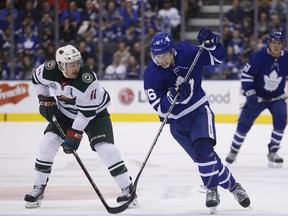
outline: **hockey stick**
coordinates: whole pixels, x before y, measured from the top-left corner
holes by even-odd
[[[157,133],[147,154],[135,179],[131,195],[129,201],[130,202],[132,202],[134,199],[136,195],[136,190],[137,186],[140,176],[143,171],[146,164],[159,137],[168,119],[168,118],[172,111],[176,103],[177,99],[179,95],[179,91],[177,91],[177,93],[172,103],[169,108],[167,113]],[[203,49],[206,42],[207,41],[203,42],[199,48],[195,57],[187,73],[183,82],[187,82],[191,73],[193,70],[201,54]]]
[[[258,99],[257,103],[267,103],[274,102],[280,100],[287,100],[288,98],[288,96],[283,97],[279,96],[281,97],[271,98],[266,99],[262,98],[257,97],[259,98]],[[240,110],[243,109],[246,103],[246,101],[243,106],[240,107]]]
[[[122,205],[115,207],[110,207],[105,200],[103,196],[90,175],[83,163],[75,150],[72,150],[72,152],[78,163],[85,174],[90,183],[100,199],[102,203],[106,209],[109,213],[114,214],[120,213],[126,210],[132,202],[134,200],[132,199],[128,201]],[[57,128],[60,133],[62,138],[64,139],[66,135],[65,134],[59,123],[56,118],[54,114],[52,118],[54,124]]]

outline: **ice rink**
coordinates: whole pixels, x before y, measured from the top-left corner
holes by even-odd
[[[55,160],[49,183],[46,189],[45,197],[40,208],[36,209],[25,209],[23,199],[25,194],[31,191],[33,183],[33,172],[36,148],[46,125],[44,122],[23,123],[1,122],[0,127],[0,215],[34,216],[39,215],[52,216],[80,216],[109,215],[73,156],[65,154],[60,150]],[[129,209],[119,215],[159,216],[164,215],[178,216],[203,215],[210,215],[209,211],[205,206],[205,192],[200,188],[201,182],[196,166],[172,138],[169,132],[169,126],[166,125],[159,138],[138,183],[137,188],[139,207],[135,209]],[[244,209],[236,201],[231,193],[221,188],[219,190],[221,202],[218,208],[218,215],[288,215],[287,199],[288,189],[288,135],[286,131],[282,143],[282,147],[279,151],[279,155],[285,159],[283,168],[279,169],[268,168],[267,155],[267,145],[270,140],[272,125],[255,124],[249,133],[238,157],[237,163],[233,164],[230,168],[234,176],[242,185],[250,196],[252,209]],[[132,177],[135,178],[160,126],[160,122],[146,123],[132,123],[114,122],[115,143],[120,150]],[[86,136],[77,152],[110,206],[116,206],[115,200],[120,192],[107,170],[98,158],[97,153],[91,152]],[[227,154],[236,126],[235,124],[217,123],[217,130],[218,143],[215,149],[223,160]]]

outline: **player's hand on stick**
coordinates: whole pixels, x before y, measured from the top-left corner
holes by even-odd
[[[182,82],[178,87],[174,88],[170,88],[167,94],[167,97],[170,103],[172,104],[173,101],[177,94],[178,91],[179,93],[179,94],[176,101],[177,103],[181,103],[187,99],[190,96],[191,92],[191,86],[189,82]]]
[[[73,153],[72,152],[72,150],[77,150],[80,144],[82,137],[83,132],[73,129],[68,129],[66,133],[66,136],[63,143],[62,142],[63,151],[67,154]]]
[[[258,98],[254,89],[253,89],[251,90],[250,90],[246,92],[245,93],[247,101],[246,100],[246,105],[250,107],[255,108],[257,106],[258,102]]]
[[[219,36],[215,34],[210,30],[206,28],[202,28],[199,32],[197,38],[200,44],[202,44],[204,41],[204,46],[209,49],[213,48],[219,44]]]
[[[47,121],[52,122],[52,116],[57,114],[58,110],[55,98],[50,96],[38,95],[39,103],[39,111],[40,113]]]

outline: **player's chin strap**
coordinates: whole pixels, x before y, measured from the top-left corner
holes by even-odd
[[[72,152],[78,163],[85,174],[90,183],[100,199],[102,203],[106,209],[109,213],[114,214],[120,213],[126,210],[133,201],[134,199],[131,199],[127,202],[122,205],[115,207],[109,207],[102,194],[96,185],[94,181],[89,173],[78,155],[76,151],[72,149]],[[64,139],[66,135],[65,134],[58,121],[57,120],[55,115],[54,114],[52,118],[53,122],[53,123],[57,128],[63,139]],[[135,194],[134,197],[135,198]]]
[[[134,199],[136,195],[136,190],[137,186],[140,176],[143,171],[146,164],[159,137],[167,121],[170,114],[171,114],[172,110],[176,103],[179,93],[178,89],[177,88],[177,93],[169,108],[167,113],[159,129],[147,154],[135,179],[132,191],[130,198],[128,202],[132,202]],[[204,41],[200,46],[198,51],[187,73],[183,82],[187,82],[202,52],[204,48],[205,43],[209,42],[208,41]]]

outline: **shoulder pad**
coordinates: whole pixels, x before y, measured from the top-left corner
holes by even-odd
[[[73,86],[79,90],[83,92],[87,91],[86,90],[92,82],[93,83],[96,79],[96,77],[92,70],[87,66],[85,65],[81,67],[80,70],[79,74],[77,78],[73,83]]]
[[[43,78],[48,80],[55,81],[62,75],[62,73],[59,69],[55,60],[50,60],[46,62],[45,63],[44,65]]]

